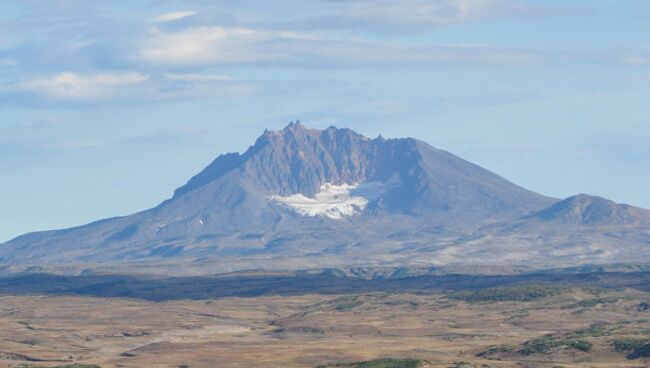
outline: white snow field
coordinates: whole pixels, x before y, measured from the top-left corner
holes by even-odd
[[[359,184],[348,184],[336,185],[328,183],[321,186],[319,192],[312,198],[306,196],[300,193],[288,196],[273,195],[269,198],[301,215],[313,217],[321,216],[337,220],[359,213],[364,210],[369,203],[376,199],[385,192],[388,186],[386,183],[374,182]]]

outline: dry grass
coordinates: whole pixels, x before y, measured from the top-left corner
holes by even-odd
[[[602,304],[584,303],[585,308],[569,307],[580,301],[604,296],[580,290],[570,290],[531,301],[513,301],[490,303],[469,303],[439,295],[383,294],[327,296],[320,295],[231,298],[196,301],[149,302],[130,299],[83,297],[0,296],[0,367],[16,367],[26,363],[36,366],[58,366],[75,362],[105,367],[304,367],[365,361],[385,357],[422,359],[427,367],[454,367],[465,361],[468,367],[521,367],[520,362],[529,367],[644,367],[648,362],[626,360],[625,354],[614,350],[610,341],[618,336],[644,336],[650,329],[650,312],[637,309],[640,303],[648,301],[648,295],[637,291],[611,292],[605,296],[616,301]],[[526,341],[550,334],[569,336],[577,330],[590,328],[596,321],[609,332],[590,330],[581,338],[594,344],[590,353],[566,349],[531,355],[503,354],[498,361],[475,356],[491,346],[511,346],[515,350]],[[31,362],[11,360],[33,358]]]

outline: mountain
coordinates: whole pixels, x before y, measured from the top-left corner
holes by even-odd
[[[593,197],[581,196],[561,201],[526,190],[480,167],[416,139],[369,139],[351,130],[332,127],[322,130],[309,129],[298,123],[292,123],[280,131],[265,131],[246,152],[222,154],[157,207],[128,216],[108,219],[75,228],[26,234],[0,246],[0,261],[9,271],[41,266],[49,270],[95,270],[191,273],[209,273],[251,269],[282,269],[400,265],[427,266],[463,264],[507,264],[516,259],[517,265],[534,266],[553,261],[552,257],[540,255],[526,259],[508,256],[539,248],[537,241],[529,241],[537,232],[520,235],[522,243],[511,243],[513,235],[528,228],[543,233],[567,234],[567,224],[578,224],[586,228],[609,225],[608,229],[626,227],[634,236],[626,235],[636,245],[647,240],[647,211]],[[570,265],[595,259],[575,257],[565,260]],[[598,257],[595,261],[618,261],[622,259]]]
[[[552,223],[557,226],[568,225],[572,226],[595,225],[637,225],[650,223],[650,211],[645,210],[625,204],[618,204],[612,201],[600,197],[583,194],[573,196],[559,202],[546,209],[532,215],[528,219]]]
[[[516,264],[536,264],[538,268],[569,267],[581,264],[604,264],[617,262],[630,264],[647,263],[650,259],[650,211],[625,204],[619,204],[603,198],[584,194],[580,194],[565,199],[537,212],[514,220],[487,226],[474,233],[471,239],[467,239],[460,245],[465,251],[466,260],[486,260],[496,254],[503,260]]]

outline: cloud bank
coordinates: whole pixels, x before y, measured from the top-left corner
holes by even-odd
[[[78,101],[83,103],[158,100],[216,95],[224,93],[249,94],[260,89],[260,81],[243,77],[229,78],[227,68],[326,68],[432,69],[452,67],[509,69],[554,66],[569,62],[602,62],[633,66],[650,64],[647,50],[617,51],[573,52],[483,43],[435,43],[425,36],[439,28],[511,17],[539,17],[575,11],[571,8],[540,6],[538,2],[518,0],[307,0],[300,2],[281,0],[266,5],[250,0],[215,2],[193,0],[186,3],[187,8],[174,8],[167,4],[154,2],[148,5],[116,2],[104,7],[77,1],[66,1],[64,6],[47,4],[42,7],[30,7],[30,13],[20,19],[0,25],[12,39],[0,51],[0,69],[12,69],[0,78],[0,96],[4,102],[37,103],[64,101]],[[404,33],[424,35],[417,38],[400,39]],[[134,8],[133,14],[123,12],[129,6]],[[11,31],[28,28],[26,33]]]

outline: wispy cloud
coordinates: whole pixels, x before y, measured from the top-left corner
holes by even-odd
[[[18,83],[15,87],[15,90],[43,94],[52,97],[66,99],[94,99],[100,97],[105,97],[119,92],[124,88],[129,86],[146,82],[150,78],[147,75],[133,72],[127,73],[105,73],[86,75],[82,75],[71,72],[65,72],[50,77],[38,78]]]
[[[166,22],[179,20],[196,14],[198,12],[194,11],[175,11],[177,12],[173,12],[162,14],[154,18],[154,22]]]
[[[213,27],[202,27],[190,28],[177,32],[167,32],[159,30],[154,30],[151,35],[145,42],[141,50],[137,52],[135,56],[138,60],[150,63],[156,63],[186,65],[202,65],[214,63],[232,63],[249,61],[256,57],[249,48],[270,37],[262,32],[243,28],[227,28],[215,26]]]
[[[542,10],[520,1],[502,0],[403,0],[399,1],[389,0],[359,0],[357,1],[327,1],[330,5],[329,13],[309,20],[309,24],[316,27],[332,28],[363,29],[378,31],[406,31],[425,30],[446,25],[483,19],[536,13]]]
[[[235,79],[231,77],[224,75],[205,74],[191,73],[180,73],[182,74],[174,73],[166,73],[165,77],[171,80],[183,81],[188,82],[208,82],[231,81]]]
[[[515,47],[489,43],[434,42],[427,37],[400,38],[402,32],[424,31],[448,25],[502,17],[548,14],[571,10],[538,6],[539,2],[515,0],[308,0],[298,3],[288,0],[280,0],[272,5],[251,5],[250,0],[214,3],[197,0],[189,3],[190,9],[139,7],[140,12],[121,17],[110,16],[124,13],[124,3],[109,11],[101,11],[90,3],[68,1],[65,9],[50,5],[36,10],[25,20],[16,20],[13,26],[32,30],[26,39],[0,51],[0,67],[12,71],[0,76],[0,97],[3,101],[75,101],[93,103],[97,101],[145,101],[217,94],[247,95],[259,90],[259,83],[221,76],[222,67],[262,68],[266,67],[291,68],[439,68],[443,67],[492,68],[527,68],[570,63],[615,63],[621,65],[648,65],[650,61],[647,51],[610,52],[594,50],[569,53],[551,49]],[[71,17],[70,11],[83,8],[85,17]],[[366,34],[385,31],[396,37]]]
[[[538,2],[519,0],[363,0],[320,0],[303,2],[304,9],[303,18],[285,21],[268,20],[268,24],[276,24],[303,29],[325,29],[331,32],[339,32],[362,31],[376,33],[408,33],[425,32],[442,27],[455,24],[519,16],[541,16],[570,13],[584,10],[576,7],[553,5],[543,5]]]
[[[525,67],[539,65],[551,59],[544,52],[530,49],[504,48],[484,46],[450,46],[406,45],[374,42],[359,40],[343,40],[324,38],[308,34],[284,31],[264,31],[247,28],[216,27],[192,27],[178,31],[153,30],[149,38],[145,39],[140,50],[135,53],[135,59],[141,62],[158,65],[195,67],[230,64],[246,64],[284,66],[391,66],[407,65],[412,66],[471,65]]]
[[[165,73],[161,75],[150,75],[137,72],[91,73],[77,73],[68,71],[50,76],[27,79],[0,87],[0,101],[5,102],[9,101],[27,105],[74,104],[88,105],[110,103],[137,103],[189,98],[207,98],[218,95],[237,97],[256,93],[260,87],[259,82],[238,80],[224,75],[193,73]]]

